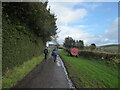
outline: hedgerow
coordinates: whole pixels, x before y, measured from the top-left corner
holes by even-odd
[[[25,61],[30,60],[34,57],[38,56],[42,53],[45,46],[47,40],[50,40],[50,36],[55,35],[56,33],[56,22],[55,24],[56,19],[54,15],[50,13],[50,9],[47,10],[46,8],[47,6],[47,2],[44,3],[40,2],[6,2],[2,3],[2,68],[3,74],[10,69],[11,69],[16,66],[18,66],[24,63]]]
[[[116,53],[100,52],[96,51],[80,50],[79,52],[79,56],[82,56],[88,58],[97,60],[101,60],[114,63],[115,64],[116,64],[120,63],[120,54]]]

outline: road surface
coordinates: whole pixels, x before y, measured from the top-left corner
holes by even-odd
[[[57,61],[55,63],[52,56],[51,57],[51,53],[49,53],[47,60],[45,60],[39,64],[38,64],[36,68],[35,68],[27,75],[26,76],[24,79],[19,82],[18,83],[18,84],[13,87],[16,88],[74,88],[72,83],[70,79],[68,78],[66,70],[62,61],[60,57],[59,58],[59,54],[57,57]]]

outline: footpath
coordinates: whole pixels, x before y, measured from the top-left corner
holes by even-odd
[[[24,79],[19,82],[18,83],[14,88],[74,88],[72,83],[70,79],[68,77],[66,70],[62,61],[60,57],[59,56],[58,54],[56,62],[54,62],[53,57],[52,58],[51,53],[49,53],[47,60],[42,61],[41,63],[36,66],[36,68],[35,68],[27,75],[26,76]]]

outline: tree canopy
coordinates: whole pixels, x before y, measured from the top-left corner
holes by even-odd
[[[68,37],[65,38],[64,42],[64,46],[68,48],[72,48],[75,47],[81,49],[85,48],[84,47],[84,43],[83,40],[79,40],[75,41],[73,38],[68,36]]]
[[[90,46],[91,51],[92,50],[96,49],[96,47],[95,43],[92,43]]]
[[[32,32],[37,36],[42,38],[44,42],[45,41],[50,40],[50,36],[55,35],[56,33],[57,28],[56,24],[56,20],[55,15],[50,13],[50,9],[47,10],[46,7],[47,9],[47,4],[48,2],[43,3],[41,2],[20,2],[22,3],[16,2],[6,2],[8,3],[3,3],[3,16],[9,20],[13,23],[19,25],[19,26],[24,23],[25,25],[31,29],[31,33]]]

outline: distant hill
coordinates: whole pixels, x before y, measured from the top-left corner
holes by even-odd
[[[108,45],[98,46],[101,47],[109,47],[116,46],[120,46],[120,44],[110,44],[112,45]]]
[[[112,44],[110,45],[105,45],[97,47],[97,50],[102,51],[109,52],[118,53],[120,49],[120,44]]]

